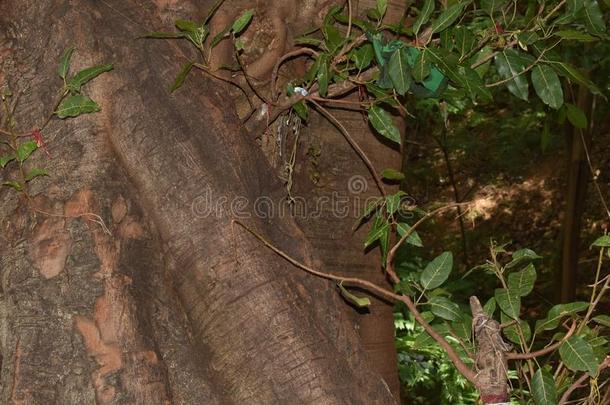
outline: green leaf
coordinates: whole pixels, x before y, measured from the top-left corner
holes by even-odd
[[[341,46],[343,44],[344,38],[340,31],[336,27],[332,25],[328,24],[323,27],[322,30],[325,40],[326,47],[331,54],[334,54]]]
[[[557,31],[552,34],[555,36],[557,36],[565,40],[573,40],[585,42],[590,42],[598,39],[588,34],[573,30],[563,30],[561,31]]]
[[[587,309],[590,303],[580,301],[582,302],[576,302],[554,305],[549,311],[546,318],[538,321],[537,320],[535,329],[537,333],[544,330],[550,330],[555,329],[563,318],[583,311]]]
[[[213,48],[215,47],[224,39],[231,29],[231,26],[227,26],[221,31],[215,35],[210,44],[210,47]]]
[[[536,405],[557,405],[557,392],[554,379],[552,374],[544,368],[540,368],[535,373],[532,379],[532,395]]]
[[[365,240],[364,245],[365,248],[369,247],[375,242],[380,239],[384,236],[389,233],[390,225],[382,216],[378,216],[375,221]]]
[[[6,181],[1,184],[4,186],[10,187],[18,191],[22,191],[23,189],[23,184],[19,183],[21,182],[13,181]]]
[[[188,63],[184,64],[181,70],[169,90],[171,94],[172,93],[179,88],[184,84],[186,78],[194,65],[193,62],[189,61]]]
[[[17,159],[22,163],[38,148],[37,145],[36,141],[32,140],[23,143],[18,146],[16,153]]]
[[[567,118],[574,127],[582,129],[586,129],[588,126],[588,121],[586,116],[584,112],[578,107],[570,103],[565,103]]]
[[[509,274],[507,282],[508,289],[515,292],[519,295],[523,297],[528,295],[533,289],[537,276],[536,271],[534,266],[530,263],[527,267],[522,270],[518,272]]]
[[[513,268],[518,265],[530,262],[537,259],[541,259],[542,257],[536,254],[533,250],[525,248],[526,249],[520,249],[512,253],[512,260],[505,267],[505,269],[509,269]]]
[[[564,62],[560,61],[549,61],[545,62],[550,66],[560,75],[568,78],[571,82],[575,83],[580,84],[588,88],[593,94],[598,95],[603,95],[600,89],[590,80],[582,73],[577,69],[570,65]]]
[[[160,39],[174,39],[183,38],[185,37],[184,33],[170,32],[151,32],[145,35],[144,34],[144,38]]]
[[[249,10],[244,11],[241,16],[234,21],[232,26],[231,29],[235,35],[237,35],[241,33],[250,22],[251,21],[254,14],[254,10],[253,9],[249,9]]]
[[[0,167],[3,168],[10,162],[14,160],[16,158],[15,155],[11,154],[10,155],[0,156]]]
[[[502,332],[506,337],[507,339],[516,344],[521,345],[521,341],[517,324],[515,324],[510,326],[503,328]],[[518,319],[519,325],[523,333],[524,337],[526,343],[530,341],[531,337],[531,329],[529,323],[523,320]],[[501,312],[501,321],[503,324],[511,321],[512,319],[503,312]]]
[[[584,9],[583,11],[585,19],[585,26],[588,32],[594,35],[601,36],[605,34],[606,28],[602,13],[596,0],[584,0]]]
[[[399,131],[394,124],[391,115],[385,110],[378,106],[371,106],[368,111],[368,118],[370,122],[376,131],[383,136],[390,140],[400,144],[401,142],[400,132]]]
[[[484,304],[483,309],[486,315],[490,316],[488,317],[493,317],[496,307],[496,301],[494,297],[492,297]]]
[[[398,181],[402,180],[406,177],[405,176],[402,172],[392,169],[384,169],[381,174],[382,177],[389,180],[398,180]]]
[[[28,173],[25,178],[25,181],[28,182],[37,177],[42,176],[48,176],[49,174],[47,170],[39,168],[32,168]]]
[[[553,69],[546,65],[539,64],[532,69],[531,77],[535,91],[542,101],[554,109],[559,109],[563,103],[563,92],[559,78]]]
[[[67,83],[67,87],[71,90],[78,92],[82,86],[94,78],[105,72],[111,71],[113,68],[113,64],[106,64],[102,65],[99,65],[84,69],[79,72]]]
[[[424,290],[428,290],[436,288],[443,284],[447,279],[452,271],[453,261],[453,256],[451,252],[445,251],[430,262],[427,265],[420,276],[420,282]]]
[[[593,321],[603,326],[610,328],[610,316],[606,315],[599,315],[592,318]]]
[[[425,49],[418,54],[415,60],[412,72],[413,79],[417,82],[421,83],[430,75],[431,71],[431,65],[427,58]]]
[[[371,305],[370,299],[366,297],[359,297],[351,293],[340,283],[336,284],[339,288],[342,296],[348,301],[360,308],[362,308],[367,307]]]
[[[294,39],[294,43],[297,45],[310,45],[318,47],[323,43],[320,39],[310,37],[306,37],[302,36],[303,37],[298,37]]]
[[[406,238],[405,242],[414,246],[423,247],[422,241],[420,237],[415,230]],[[411,228],[411,226],[405,223],[397,223],[397,231],[400,237],[403,237]]]
[[[330,76],[329,68],[330,70],[329,63],[329,56],[325,54],[320,56],[320,63],[317,74],[318,87],[319,87],[318,91],[321,97],[325,97],[327,93],[328,85],[330,79],[329,74]]]
[[[521,99],[527,101],[528,99],[528,89],[529,87],[527,79],[522,73],[526,68],[523,58],[519,56],[518,51],[511,49],[506,49],[496,55],[495,59],[495,63],[499,73],[504,80],[513,77],[515,77],[506,83],[508,89],[512,94]]]
[[[450,26],[461,15],[465,5],[470,2],[460,2],[450,7],[443,11],[435,21],[431,24],[432,33],[437,33],[442,31]]]
[[[442,296],[432,296],[428,302],[428,303],[433,314],[441,318],[451,321],[458,321],[462,319],[462,314],[460,309],[458,305],[447,298]]]
[[[354,63],[357,69],[362,70],[366,69],[371,63],[373,59],[374,55],[374,51],[373,46],[369,43],[368,43],[350,52],[350,58]]]
[[[196,22],[189,20],[179,19],[175,21],[175,26],[180,30],[186,32],[195,32],[198,28],[198,26]]]
[[[610,247],[610,235],[604,235],[595,240],[591,245],[591,246],[602,247]]]
[[[180,19],[175,22],[176,27],[183,32],[183,36],[185,37],[197,47],[201,50],[203,46],[203,42],[209,33],[208,28],[204,25],[200,25],[193,21]]]
[[[72,95],[64,99],[60,105],[55,113],[58,117],[63,119],[67,117],[74,117],[78,116],[82,114],[96,112],[101,111],[101,109],[97,103],[87,96],[81,95]]]
[[[472,33],[468,28],[464,26],[454,28],[455,43],[455,47],[457,51],[460,55],[460,60],[471,51],[475,44],[476,39]]]
[[[407,53],[405,48],[398,48],[391,56],[388,67],[389,72],[388,72],[394,88],[398,94],[405,95],[411,84],[411,78],[409,66],[407,60]]]
[[[500,307],[503,312],[511,318],[515,320],[519,318],[521,303],[519,294],[516,292],[502,288],[495,290],[494,296],[496,301]]]
[[[74,47],[69,47],[64,53],[60,60],[59,66],[58,69],[58,74],[64,81],[65,82],[69,69],[72,55],[74,51]]]
[[[592,376],[596,376],[598,367],[598,363],[592,348],[591,345],[579,336],[573,336],[563,342],[559,349],[559,353],[566,366],[573,371],[587,371]]]
[[[380,19],[383,18],[386,12],[387,8],[387,0],[377,0],[376,3],[376,9],[380,17]]]
[[[470,342],[472,339],[472,317],[466,313],[461,313],[462,321],[452,323],[452,327],[456,335],[460,338],[465,342]]]
[[[493,99],[492,95],[489,89],[485,87],[484,83],[478,74],[471,68],[466,66],[462,66],[461,69],[461,86],[468,90],[469,94],[473,101],[477,98],[488,101],[492,101]]]
[[[298,116],[305,122],[308,118],[308,110],[307,106],[304,101],[305,100],[301,100],[293,105],[292,107]]]
[[[434,0],[426,0],[423,5],[417,18],[413,25],[413,34],[417,35],[422,25],[426,23],[429,19],[434,10],[435,6],[434,4]]]

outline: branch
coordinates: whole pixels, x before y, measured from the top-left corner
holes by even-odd
[[[275,102],[277,101],[276,86],[277,78],[280,66],[282,65],[282,63],[288,59],[305,54],[316,56],[320,55],[315,50],[308,48],[304,47],[292,51],[285,54],[277,60],[272,72],[271,83],[271,93],[272,101]]]
[[[565,392],[562,396],[558,404],[558,405],[562,405],[567,403],[571,394],[577,389],[582,387],[585,381],[590,377],[588,373],[583,373]],[[601,371],[610,366],[610,357],[606,357],[606,359],[600,366],[598,372],[601,373]]]
[[[506,354],[506,358],[509,360],[527,360],[535,358],[549,354],[553,352],[559,348],[563,343],[573,335],[576,330],[577,323],[574,321],[572,325],[566,334],[563,339],[547,347],[534,352],[524,353],[519,353],[511,352]]]
[[[310,102],[332,122],[337,126],[349,144],[357,153],[373,177],[378,188],[382,196],[386,196],[386,192],[382,180],[373,164],[365,153],[354,140],[340,121],[326,109],[323,107],[312,98]]]

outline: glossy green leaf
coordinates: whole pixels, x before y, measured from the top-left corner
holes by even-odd
[[[55,113],[59,118],[75,117],[82,114],[96,112],[101,111],[101,109],[97,103],[87,96],[81,95],[72,95],[64,99],[60,105]]]
[[[191,70],[193,66],[193,62],[189,62],[185,64],[184,64],[181,70],[169,90],[171,94],[172,93],[179,88],[184,84],[186,78]]]
[[[531,77],[534,88],[537,94],[544,103],[555,109],[559,109],[563,104],[563,92],[559,78],[553,69],[546,65],[539,64],[532,69]]]
[[[535,373],[531,381],[532,395],[536,405],[557,405],[557,392],[553,375],[547,370],[543,368],[539,368]]]
[[[198,24],[193,21],[181,19],[179,19],[175,21],[175,25],[179,30],[187,32],[193,32],[197,30],[198,28]]]
[[[483,10],[490,15],[493,16],[495,12],[501,10],[504,6],[506,2],[506,0],[481,0],[480,4],[481,4],[482,11]]]
[[[456,335],[465,342],[469,342],[472,341],[472,318],[469,314],[461,312],[462,321],[454,322],[451,325]]]
[[[461,70],[461,81],[458,83],[467,90],[471,98],[474,100],[478,98],[484,101],[492,101],[493,99],[491,92],[485,85],[485,84],[478,74],[471,68],[466,66],[462,66],[460,70]]]
[[[566,366],[573,371],[587,371],[592,376],[597,375],[598,363],[592,348],[591,345],[579,336],[573,336],[563,342],[559,349],[559,353]]]
[[[577,69],[570,65],[564,62],[560,61],[550,61],[545,62],[550,66],[560,75],[568,78],[571,82],[575,83],[580,84],[586,87],[594,94],[599,95],[603,94],[599,88],[581,72]]]
[[[350,52],[350,58],[354,63],[357,69],[362,70],[366,69],[371,63],[373,59],[374,55],[374,50],[371,44],[368,43]]]
[[[546,318],[538,321],[537,320],[535,329],[537,333],[544,330],[550,330],[555,329],[563,318],[570,316],[588,309],[589,303],[580,301],[582,302],[576,302],[554,305],[549,311]]]
[[[380,134],[390,140],[399,144],[401,143],[401,139],[399,131],[394,124],[391,115],[386,111],[378,106],[371,106],[368,111],[368,117],[369,121],[375,130]]]
[[[58,69],[58,74],[65,82],[70,66],[71,58],[74,51],[74,47],[69,47],[64,53],[61,58],[60,61]]]
[[[431,71],[431,65],[426,55],[426,49],[420,51],[415,60],[412,72],[413,79],[417,82],[421,83],[430,75]]]
[[[387,195],[385,198],[386,200],[386,210],[388,214],[388,215],[392,215],[397,211],[400,206],[401,198],[403,194],[400,191],[399,193]]]
[[[574,21],[578,17],[579,13],[584,7],[583,0],[567,0],[564,14],[555,20],[555,24],[568,24]]]
[[[569,121],[574,127],[582,129],[586,129],[588,126],[588,121],[586,116],[584,112],[578,107],[570,103],[565,103],[566,110],[566,114]]]
[[[105,72],[111,71],[113,68],[113,64],[105,64],[103,65],[99,65],[84,69],[77,73],[67,84],[68,88],[74,91],[80,91],[81,86],[85,84],[94,78]]]
[[[48,176],[49,174],[47,170],[39,168],[32,168],[27,174],[25,177],[25,181],[28,182],[37,177],[44,176]]]
[[[384,169],[381,174],[382,177],[389,180],[402,180],[406,177],[405,176],[402,172],[392,169]]]
[[[418,16],[413,25],[413,33],[417,35],[422,26],[422,25],[426,24],[434,10],[435,4],[434,0],[425,0],[423,5]]]
[[[423,247],[423,243],[420,237],[416,231],[412,231],[405,241],[407,243],[419,247]],[[400,237],[403,237],[411,228],[411,226],[405,223],[397,223],[397,231]]]
[[[603,17],[603,15],[596,0],[583,0],[584,6],[583,12],[586,30],[591,34],[600,36],[605,34],[606,30],[606,26]]]
[[[610,247],[610,237],[609,235],[605,235],[600,237],[593,242],[591,246],[602,247]]]
[[[610,316],[606,315],[599,315],[592,318],[593,321],[603,326],[610,328]]]
[[[327,55],[323,55],[319,57],[320,62],[317,74],[318,90],[320,96],[325,97],[327,93],[329,81],[330,81],[330,76],[329,78],[330,72],[329,59]]]
[[[500,307],[502,311],[512,319],[518,319],[519,317],[521,305],[520,297],[518,293],[514,291],[509,290],[502,288],[495,290],[494,296],[497,303]]]
[[[508,89],[512,94],[521,99],[527,101],[528,99],[528,91],[529,87],[527,77],[521,74],[526,68],[523,58],[519,57],[518,51],[511,49],[506,49],[497,54],[495,58],[495,63],[499,73],[503,79],[513,78],[506,83]]]
[[[507,282],[508,289],[515,292],[521,296],[527,296],[533,289],[537,276],[536,271],[534,265],[530,263],[527,267],[520,271],[513,273],[509,273]]]
[[[459,2],[448,8],[442,12],[436,20],[432,23],[431,28],[433,33],[437,33],[442,31],[451,26],[462,13],[464,8],[468,2]]]
[[[442,296],[432,296],[428,302],[431,312],[435,315],[441,318],[451,321],[458,321],[462,319],[462,313],[458,305],[447,298]]]
[[[11,154],[9,155],[0,156],[0,167],[3,168],[10,162],[16,159],[15,155]]]
[[[411,78],[410,69],[407,60],[407,54],[405,48],[398,48],[391,56],[388,67],[388,72],[394,88],[398,94],[405,95],[411,84]]]
[[[298,37],[294,39],[294,43],[297,45],[310,45],[318,47],[323,43],[320,39],[310,37],[306,37],[302,36],[303,37]]]
[[[367,307],[371,305],[370,299],[367,297],[359,297],[355,295],[350,292],[340,283],[336,284],[339,288],[342,296],[348,301],[360,308]]]
[[[22,163],[38,148],[37,145],[36,141],[32,140],[23,143],[19,145],[17,149],[16,154],[18,161]]]
[[[241,16],[234,21],[232,26],[231,29],[235,35],[237,35],[241,33],[250,22],[251,21],[254,14],[254,10],[253,9],[249,9],[249,10],[244,11]]]
[[[452,271],[453,263],[453,256],[451,252],[445,251],[427,264],[420,276],[420,283],[425,291],[436,288],[442,285],[447,279]]]
[[[231,30],[231,26],[227,26],[221,31],[216,34],[212,40],[209,47],[213,48],[217,46],[227,35],[230,31]]]

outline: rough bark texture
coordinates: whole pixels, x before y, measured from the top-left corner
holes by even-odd
[[[115,62],[115,70],[96,79],[86,89],[102,106],[103,112],[67,121],[53,120],[45,132],[52,161],[39,152],[31,163],[48,168],[53,177],[31,183],[36,206],[54,215],[33,213],[14,192],[0,191],[2,299],[0,308],[2,360],[1,403],[57,404],[343,403],[394,403],[387,384],[370,364],[354,324],[354,315],[328,282],[304,275],[232,225],[228,201],[250,201],[245,211],[252,214],[255,198],[265,196],[276,203],[284,197],[284,190],[251,135],[240,128],[225,87],[201,77],[193,77],[177,96],[168,97],[167,89],[187,52],[174,43],[135,39],[147,31],[165,29],[174,1],[0,1],[0,31],[3,53],[2,68],[15,92],[21,91],[16,116],[20,131],[40,124],[62,83],[56,76],[56,61],[68,45],[77,47],[72,71],[97,63]],[[289,217],[257,215],[246,220],[289,253],[309,263],[325,263],[331,252],[316,257],[321,241],[313,244],[297,223]],[[388,312],[374,307],[369,322],[391,334]],[[181,5],[200,18],[206,5]],[[101,216],[110,233],[106,232],[89,213]],[[377,325],[374,315],[385,313]]]

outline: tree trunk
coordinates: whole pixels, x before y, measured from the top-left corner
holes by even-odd
[[[20,131],[31,129],[47,115],[62,81],[56,75],[56,63],[65,48],[75,45],[73,72],[96,63],[114,62],[115,70],[89,83],[87,91],[102,106],[103,112],[66,121],[54,119],[44,133],[51,159],[41,152],[33,156],[31,164],[49,169],[51,177],[30,183],[31,203],[5,188],[0,193],[2,297],[0,309],[2,364],[1,403],[30,404],[87,404],[318,403],[395,403],[387,384],[396,387],[394,370],[385,370],[386,383],[371,364],[354,325],[355,312],[341,300],[332,284],[300,272],[230,222],[237,216],[266,235],[282,249],[304,262],[328,265],[329,252],[321,251],[326,243],[290,217],[272,215],[286,193],[251,134],[240,127],[225,85],[194,75],[175,96],[168,96],[167,88],[189,51],[171,42],[135,39],[146,32],[166,28],[165,16],[159,10],[179,3],[127,1],[0,1],[0,49],[9,51],[0,65],[15,93],[20,94],[15,115]],[[367,322],[376,324],[387,338],[392,329],[387,307],[373,308]],[[327,246],[357,245],[344,240],[351,218],[327,227],[341,227],[342,233]],[[353,249],[350,265],[359,264],[362,253]],[[207,6],[192,7],[200,18]],[[346,173],[355,165],[337,166]]]

